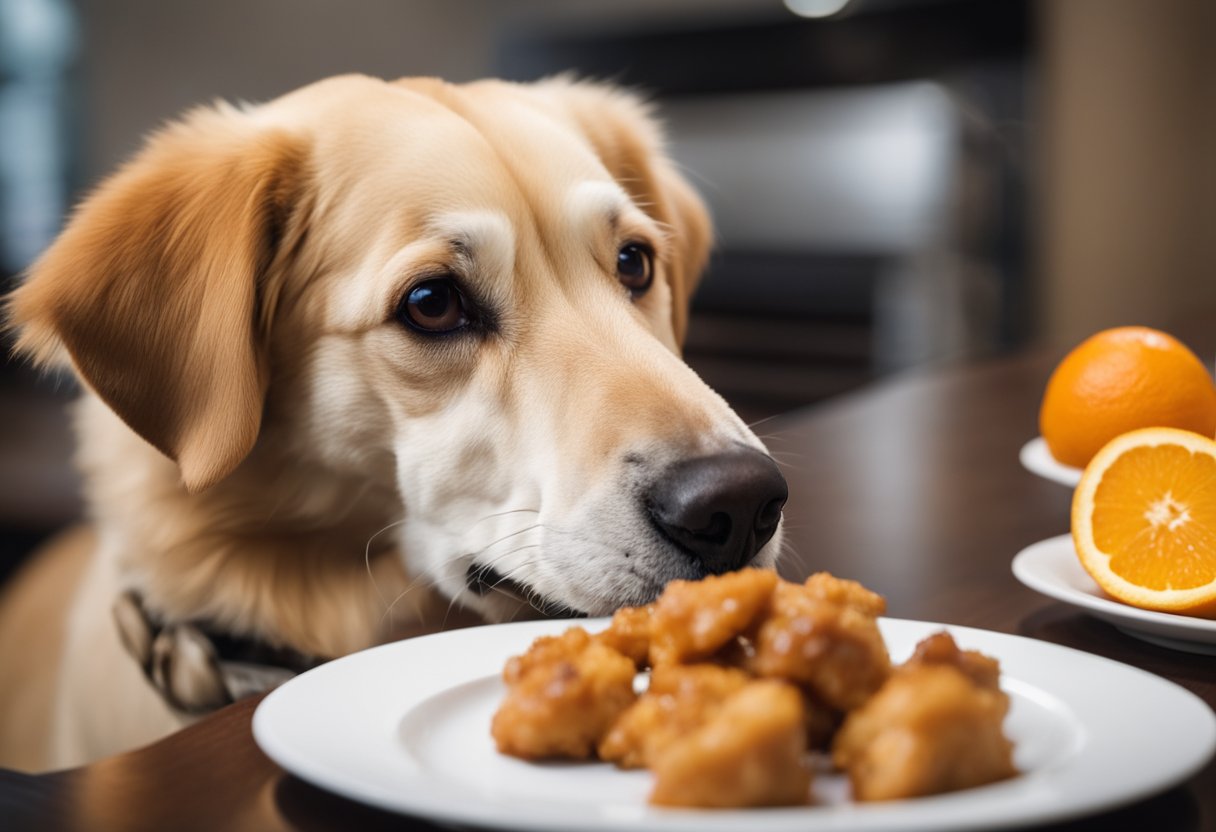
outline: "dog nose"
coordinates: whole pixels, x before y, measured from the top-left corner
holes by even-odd
[[[771,457],[757,450],[743,446],[726,452],[678,461],[666,469],[652,485],[647,496],[649,512],[654,523],[672,540],[699,559],[710,573],[717,574],[743,568],[775,533],[788,493],[787,483]]]

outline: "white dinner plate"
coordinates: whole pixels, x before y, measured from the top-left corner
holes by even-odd
[[[942,628],[950,631],[962,647],[980,650],[1001,659],[1003,686],[1013,701],[1005,728],[1016,744],[1015,762],[1022,774],[1008,781],[946,795],[885,803],[852,804],[841,775],[817,776],[814,806],[755,810],[671,810],[646,805],[651,776],[645,771],[622,772],[604,763],[530,763],[497,754],[489,733],[491,716],[502,698],[501,668],[508,657],[525,650],[536,636],[564,631],[570,621],[527,622],[459,630],[389,644],[332,661],[295,678],[268,695],[255,712],[253,730],[257,743],[280,766],[313,784],[367,804],[436,821],[515,830],[653,830],[663,832],[866,830],[935,830],[1009,827],[1079,816],[1140,799],[1182,781],[1203,766],[1216,747],[1216,717],[1201,700],[1180,687],[1141,670],[1049,643],[974,629],[884,618],[880,624],[894,660],[904,660],[919,639]],[[592,630],[606,625],[606,620],[575,622]]]
[[[1086,572],[1079,561],[1071,535],[1061,535],[1031,545],[1016,555],[1012,565],[1014,574],[1024,585],[1040,593],[1078,608],[1108,622],[1130,635],[1158,645],[1195,653],[1216,655],[1216,620],[1145,610],[1125,604],[1107,595]]]
[[[1080,481],[1082,469],[1061,463],[1053,457],[1044,439],[1040,436],[1030,440],[1020,450],[1019,459],[1024,468],[1033,473],[1046,479],[1074,488]]]

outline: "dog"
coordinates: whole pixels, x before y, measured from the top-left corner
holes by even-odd
[[[0,764],[30,770],[76,765],[154,740],[227,700],[243,685],[220,645],[254,646],[309,663],[360,650],[415,628],[439,627],[454,608],[495,623],[525,614],[600,615],[653,600],[667,582],[776,563],[786,483],[758,437],[680,358],[692,294],[710,253],[712,232],[706,208],[664,151],[660,127],[642,98],[609,85],[561,77],[527,84],[340,76],[315,83],[258,106],[204,106],[169,124],[83,202],[5,305],[17,352],[46,367],[70,367],[83,386],[74,416],[89,522],[35,557],[6,591],[0,614]],[[275,683],[272,674],[244,681],[251,690]]]

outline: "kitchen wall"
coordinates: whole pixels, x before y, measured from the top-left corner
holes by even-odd
[[[1042,234],[1037,325],[1043,339],[1070,345],[1098,329],[1131,322],[1164,327],[1190,314],[1216,306],[1216,48],[1216,4],[1202,0],[1069,0],[1043,3],[1042,155],[1039,214]]]

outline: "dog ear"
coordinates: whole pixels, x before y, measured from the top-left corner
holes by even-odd
[[[231,107],[200,108],[151,137],[141,152],[82,203],[58,239],[31,268],[27,281],[7,298],[9,322],[20,331],[16,348],[44,364],[61,359],[65,349],[79,376],[139,435],[178,463],[184,485],[192,492],[203,490],[229,474],[251,450],[260,428],[267,376],[264,342],[268,322],[261,291],[283,234],[304,161],[303,145],[293,137],[254,124],[252,117]]]
[[[658,161],[656,174],[662,214],[655,217],[670,227],[677,254],[674,262],[668,265],[673,295],[673,326],[678,344],[682,346],[686,338],[691,298],[705,271],[713,241],[713,230],[708,212],[699,196],[671,162],[664,158]]]
[[[698,195],[665,152],[662,133],[649,105],[641,98],[617,87],[559,77],[542,82],[537,86],[564,106],[565,111],[591,143],[606,168],[639,206],[669,230],[674,245],[669,248],[674,253],[664,265],[669,276],[673,295],[672,321],[677,343],[682,345],[685,338],[691,297],[703,274],[713,242],[712,224],[707,210]]]

